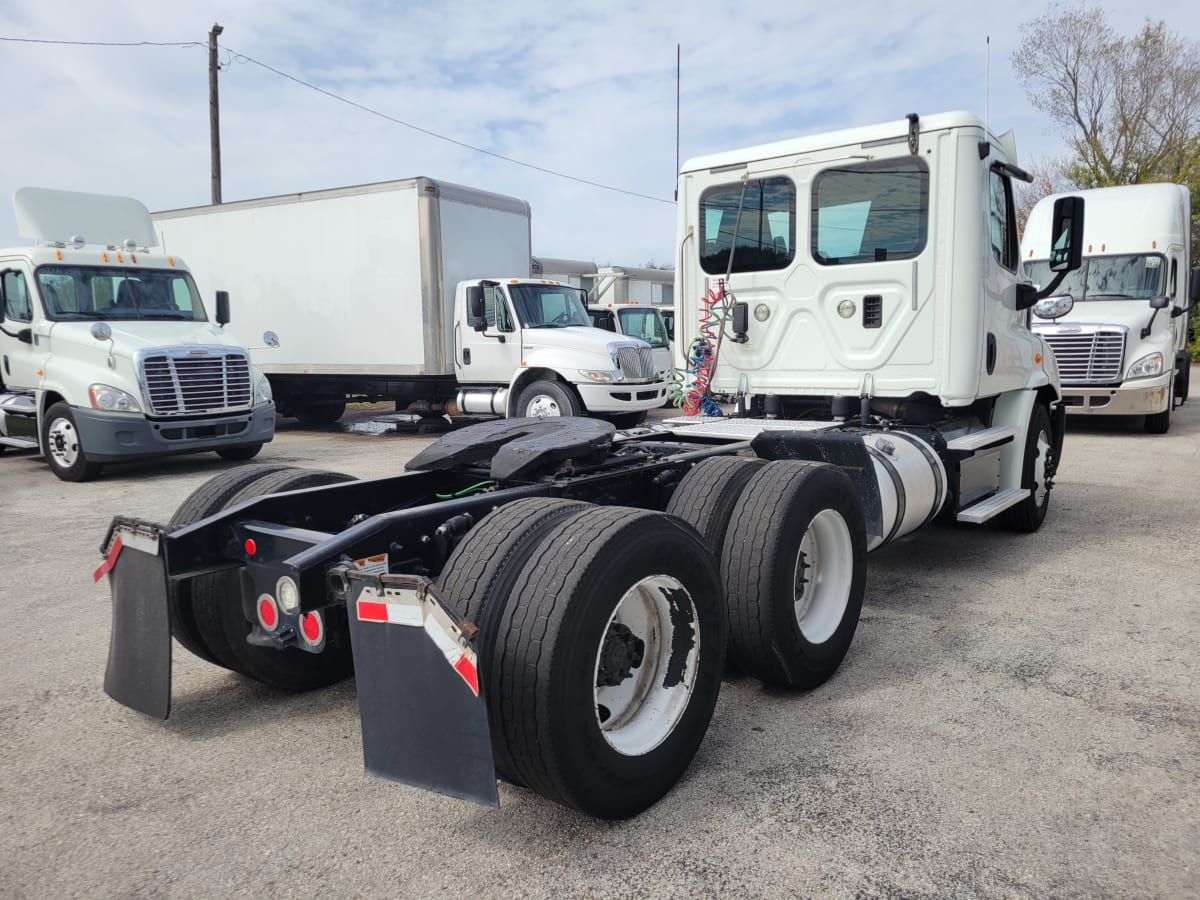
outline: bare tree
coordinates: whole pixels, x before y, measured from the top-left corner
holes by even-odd
[[[1072,153],[1042,168],[1045,185],[1083,188],[1163,181],[1189,185],[1195,212],[1200,213],[1200,44],[1172,32],[1163,21],[1146,23],[1140,33],[1128,39],[1112,30],[1101,7],[1081,3],[1071,6],[1052,5],[1047,13],[1022,25],[1022,43],[1012,59],[1015,72],[1031,103],[1059,124]]]

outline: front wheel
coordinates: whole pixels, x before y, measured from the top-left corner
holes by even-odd
[[[550,380],[539,380],[533,382],[521,390],[518,400],[516,413],[517,417],[533,417],[537,418],[567,416],[577,416],[581,414],[581,405],[570,389],[558,382]]]
[[[1011,530],[1028,533],[1038,530],[1047,515],[1053,478],[1057,463],[1052,434],[1050,418],[1045,406],[1036,403],[1031,414],[1024,455],[1021,486],[1031,492],[1024,500],[1001,513],[1002,523]]]
[[[88,460],[70,406],[63,402],[56,402],[48,408],[42,422],[42,439],[44,454],[52,472],[59,478],[65,481],[79,482],[93,479],[101,470],[101,464]]]
[[[261,451],[263,444],[262,443],[220,449],[216,451],[217,455],[223,459],[233,461],[245,461],[254,458]]]
[[[1164,434],[1169,431],[1171,414],[1174,403],[1174,396],[1173,391],[1169,393],[1166,408],[1161,412],[1153,414],[1149,414],[1145,416],[1144,428],[1147,433],[1152,434]]]

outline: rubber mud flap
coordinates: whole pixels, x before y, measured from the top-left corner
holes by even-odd
[[[113,699],[137,711],[162,719],[169,718],[171,683],[171,639],[165,564],[160,553],[146,552],[124,542],[114,559],[110,548],[109,559],[113,564],[109,572],[113,611],[109,653],[103,689]],[[121,540],[122,534],[118,530],[116,540]],[[154,541],[156,552],[160,541]]]
[[[399,576],[376,577],[354,573],[349,575],[348,614],[360,711],[365,769],[369,774],[489,806],[500,806],[486,707],[481,693],[474,642],[453,633],[462,620],[438,598],[434,586],[424,579]]]

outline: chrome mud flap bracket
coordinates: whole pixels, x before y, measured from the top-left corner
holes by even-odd
[[[340,583],[347,602],[361,720],[365,769],[369,774],[486,805],[499,806],[499,799],[486,708],[481,691],[474,627],[446,606],[429,580],[419,576],[369,574],[349,567],[338,567],[330,571],[331,583]]]
[[[108,576],[112,600],[112,624],[109,652],[104,681],[104,691],[116,701],[137,711],[165,720],[170,712],[171,676],[171,638],[166,570],[162,550],[164,530],[160,526],[118,516],[113,522],[101,551],[105,558],[93,575],[95,581]]]

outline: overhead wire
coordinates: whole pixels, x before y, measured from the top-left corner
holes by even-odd
[[[674,206],[674,200],[622,188],[541,166],[470,144],[401,119],[348,98],[293,75],[227,46],[223,46],[229,61],[250,63],[313,91],[389,122],[478,153],[538,172],[600,189]],[[144,41],[131,42],[77,41],[26,38],[0,37],[0,41],[26,43],[79,46],[124,47],[154,46],[179,47],[207,46],[206,42],[166,42]]]

